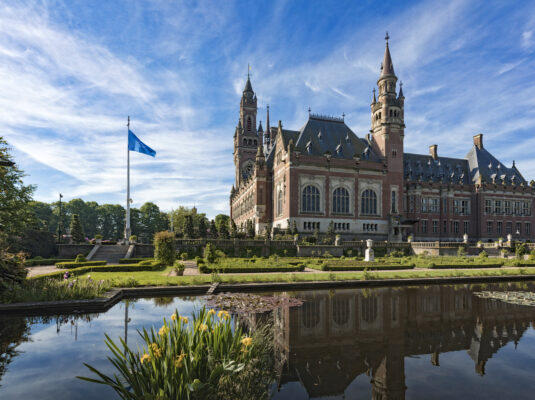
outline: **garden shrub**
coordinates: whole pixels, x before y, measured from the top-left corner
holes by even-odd
[[[164,267],[159,261],[152,261],[150,265],[131,264],[109,265],[85,265],[70,269],[68,271],[71,276],[76,276],[83,275],[89,272],[130,272],[153,271],[157,271],[163,269]],[[30,279],[41,279],[54,278],[63,279],[64,273],[62,270],[48,274],[44,274],[29,278]]]
[[[76,260],[65,258],[66,259],[55,258],[51,258],[47,259],[40,257],[36,257],[32,259],[28,259],[24,261],[24,265],[25,267],[29,267],[41,265],[54,265],[58,262],[73,262]]]
[[[154,239],[154,258],[161,262],[164,265],[173,265],[176,257],[175,246],[175,242],[174,244],[175,237],[174,233],[166,231],[162,231],[155,234]]]
[[[0,251],[0,293],[4,290],[20,284],[26,279],[27,271],[24,267],[24,260],[22,252],[16,255]]]
[[[186,252],[182,252],[180,255],[180,259],[184,261],[188,259],[189,257],[188,253]]]
[[[85,262],[87,261],[84,255],[82,254],[78,254],[75,259],[75,261],[76,263]]]
[[[215,248],[211,243],[207,243],[204,252],[204,258],[205,258],[207,262],[212,263],[216,260],[217,256],[216,253]]]
[[[119,264],[128,264],[137,263],[148,260],[154,260],[154,258],[148,257],[135,257],[131,258],[123,258],[119,259]]]
[[[479,253],[478,257],[483,258],[488,258],[488,253],[484,250],[483,250]]]
[[[59,262],[55,264],[57,268],[63,269],[67,269],[76,268],[84,266],[99,266],[106,265],[106,261],[88,261],[78,262],[74,261],[76,262]]]

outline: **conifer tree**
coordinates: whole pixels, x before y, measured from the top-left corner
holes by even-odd
[[[70,228],[70,232],[72,239],[75,243],[81,243],[85,241],[85,237],[83,231],[79,216],[78,214],[73,214],[71,218]]]
[[[230,224],[230,236],[231,238],[235,238],[237,235],[237,227],[234,221],[234,220],[231,219],[229,220]]]
[[[228,239],[229,237],[229,231],[227,225],[228,224],[221,224],[220,227],[218,234],[219,232],[219,237],[224,239]]]
[[[184,222],[183,231],[184,235],[188,238],[194,238],[194,230],[193,219],[191,215],[186,215]]]
[[[296,220],[293,220],[292,225],[291,233],[292,235],[296,235],[300,232],[298,232],[297,224]]]
[[[212,219],[210,223],[210,235],[212,238],[216,238],[218,236],[218,232],[216,226],[215,221]]]
[[[248,238],[254,238],[255,236],[255,229],[253,224],[251,220],[248,220],[247,223],[247,231],[246,233]]]
[[[328,228],[326,234],[326,241],[328,244],[332,244],[334,243],[335,235],[334,223],[335,222],[331,221],[328,226]]]
[[[206,238],[207,234],[207,229],[206,222],[205,218],[201,218],[199,221],[198,229],[199,237],[202,238]]]

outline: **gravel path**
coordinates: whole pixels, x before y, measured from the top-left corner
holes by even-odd
[[[28,272],[28,277],[31,277],[46,274],[53,272],[62,271],[64,271],[64,269],[58,269],[53,265],[51,266],[41,266],[29,267],[27,268]]]

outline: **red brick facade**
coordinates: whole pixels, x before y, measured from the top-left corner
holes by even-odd
[[[358,138],[342,119],[311,114],[300,131],[285,130],[280,120],[277,129],[269,126],[269,107],[265,134],[260,126],[256,129],[256,97],[248,78],[240,106],[240,119],[234,136],[236,180],[230,195],[231,216],[239,228],[244,230],[248,219],[253,222],[258,235],[270,227],[284,229],[295,220],[299,233],[325,232],[332,221],[337,232],[347,237],[400,241],[411,235],[417,240],[455,241],[467,234],[471,240],[494,240],[511,234],[514,239],[533,240],[533,200],[535,189],[533,181],[529,184],[515,167],[507,168],[483,147],[483,135],[474,135],[474,145],[464,159],[440,157],[436,145],[430,146],[430,155],[404,153],[404,97],[401,84],[397,93],[397,81],[387,43],[378,84],[378,97],[374,92],[371,108],[371,133],[365,138]]]

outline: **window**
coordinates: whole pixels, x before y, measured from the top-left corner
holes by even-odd
[[[397,213],[397,198],[396,194],[397,194],[395,190],[392,190],[391,193],[391,213]]]
[[[425,220],[420,221],[422,222],[422,233],[427,233],[428,229],[428,222],[429,221]]]
[[[520,235],[521,233],[521,223],[517,222],[516,225],[515,234]]]
[[[320,212],[320,197],[319,190],[315,186],[309,185],[304,188],[302,194],[302,212]]]
[[[453,233],[458,234],[459,232],[459,223],[458,221],[454,221],[453,226]]]
[[[435,213],[439,213],[440,211],[440,203],[438,198],[433,198],[429,199],[429,212]]]
[[[491,214],[492,212],[492,204],[491,200],[485,200],[485,213],[487,214]]]
[[[512,232],[512,222],[507,222],[506,225],[506,234],[511,234]]]
[[[377,213],[377,198],[376,193],[372,190],[370,189],[366,189],[362,194],[361,209],[361,214],[376,215]]]
[[[250,117],[248,117],[247,120],[247,131],[251,131],[252,127],[252,121]]]
[[[469,221],[464,221],[463,225],[464,231],[463,233],[468,234],[469,232]]]
[[[426,198],[422,198],[422,204],[421,211],[423,212],[427,212],[428,208],[428,199]]]
[[[524,202],[523,203],[523,215],[526,216],[531,216],[530,203],[526,201]]]
[[[456,216],[459,212],[459,200],[453,200],[453,214],[456,214]]]
[[[530,228],[531,224],[528,222],[526,222],[525,225],[525,233],[526,235],[530,235],[531,233],[530,234],[531,229]]]
[[[279,190],[277,197],[277,215],[280,216],[283,214],[283,194],[282,190]]]
[[[505,202],[504,200],[504,211],[506,215],[510,215],[511,213],[511,202],[506,200]]]
[[[487,233],[492,234],[493,232],[493,222],[487,222]]]
[[[514,204],[514,214],[516,215],[520,215],[521,211],[521,202],[519,201],[515,201]]]
[[[494,203],[494,213],[497,214],[501,214],[502,212],[502,204],[500,200],[495,200]]]
[[[416,209],[415,208],[414,196],[410,195],[412,196],[409,196],[409,211],[412,212]]]
[[[469,215],[470,213],[470,201],[468,200],[461,200],[460,203],[460,211],[461,215]]]
[[[333,193],[333,204],[332,208],[334,213],[342,213],[346,214],[349,213],[349,192],[344,188],[340,187],[335,189]]]
[[[435,233],[439,233],[439,222],[440,221],[434,220],[432,222],[432,232]]]
[[[497,234],[501,234],[502,232],[502,227],[503,223],[500,221],[498,221],[497,224]]]
[[[443,233],[447,233],[447,222],[445,219],[443,222]]]

